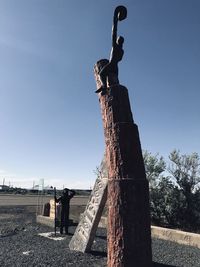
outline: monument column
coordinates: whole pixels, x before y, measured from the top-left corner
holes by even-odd
[[[149,193],[148,182],[146,177],[139,136],[138,128],[133,119],[129,99],[127,88],[119,84],[118,77],[118,62],[122,59],[123,53],[122,45],[116,40],[117,26],[117,22],[126,18],[126,7],[120,6],[115,9],[113,24],[113,40],[110,61],[104,59],[97,62],[94,68],[95,77],[97,86],[96,92],[98,93],[103,123],[106,149],[106,157],[108,169],[108,192],[107,196],[108,212],[108,267],[150,267],[152,263],[151,238],[149,206]]]
[[[104,133],[106,148],[106,156],[108,168],[108,209],[108,267],[150,267],[152,259],[151,246],[150,218],[149,209],[149,193],[148,182],[146,178],[141,148],[137,124],[133,121],[128,95],[128,91],[125,87],[118,84],[107,88],[107,92],[105,95],[99,94],[99,101],[101,110],[104,129]],[[98,86],[98,66],[102,63],[99,61],[95,68],[95,72]]]

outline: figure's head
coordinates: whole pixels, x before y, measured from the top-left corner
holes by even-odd
[[[117,44],[122,46],[124,42],[124,38],[121,36],[120,35],[117,39]]]
[[[63,191],[63,195],[68,195],[69,188],[68,190],[68,188],[64,188]]]

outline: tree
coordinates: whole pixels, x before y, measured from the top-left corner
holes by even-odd
[[[169,158],[171,160],[171,164],[170,164],[168,169],[170,173],[175,179],[176,182],[180,187],[183,191],[183,193],[186,197],[192,193],[200,182],[200,159],[198,154],[197,153],[193,153],[190,155],[185,154],[181,155],[179,150],[175,150],[170,153]]]
[[[183,226],[187,228],[193,228],[199,224],[200,220],[200,213],[199,208],[200,202],[196,203],[200,200],[199,194],[200,194],[198,186],[200,182],[200,159],[198,153],[193,153],[189,155],[185,154],[181,155],[179,150],[175,150],[170,153],[169,158],[171,162],[169,166],[168,170],[184,197],[182,200],[184,207],[184,219]]]
[[[149,152],[146,149],[143,153],[144,164],[145,166],[146,176],[149,182],[150,188],[154,188],[156,187],[158,183],[162,173],[164,172],[166,168],[166,164],[163,157],[159,157],[159,154],[153,155]]]
[[[143,150],[144,165],[145,165],[146,176],[149,182],[150,192],[150,208],[152,223],[156,224],[157,225],[165,225],[167,224],[167,220],[166,216],[167,212],[167,209],[170,205],[170,197],[172,189],[172,184],[169,180],[169,179],[164,177],[163,174],[166,168],[166,164],[162,156],[160,158],[158,154],[154,155],[149,152],[145,150],[144,152]]]
[[[150,203],[151,215],[152,223],[156,224],[156,225],[172,227],[172,226],[181,227],[182,222],[183,220],[182,216],[183,212],[182,200],[183,196],[181,192],[178,189],[172,182],[168,176],[164,177],[163,175],[155,188],[151,188],[150,193]]]
[[[106,155],[105,152],[102,160],[99,166],[98,165],[94,171],[95,175],[99,178],[108,178],[108,169],[106,159]]]
[[[200,161],[199,157],[197,153],[193,153],[190,155],[181,155],[179,151],[175,150],[170,153],[169,158],[171,162],[169,165],[167,174],[165,160],[157,154],[153,156],[149,151],[144,151],[143,154],[147,179],[149,180],[150,188],[150,206],[152,223],[162,226],[179,227],[180,229],[184,229],[196,231],[200,225],[200,189],[198,185],[200,181],[199,173]]]

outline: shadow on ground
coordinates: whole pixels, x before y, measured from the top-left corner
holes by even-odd
[[[153,267],[175,267],[177,266],[168,265],[159,263],[153,262]]]
[[[90,251],[89,253],[95,256],[106,257],[107,257],[107,253],[106,252],[102,252],[93,250],[94,251]],[[155,262],[153,262],[152,267],[178,267],[176,266],[168,265]]]
[[[107,240],[107,236],[97,235],[95,236],[99,238],[101,239],[106,240]]]
[[[94,251],[90,251],[89,253],[95,256],[106,257],[107,257],[107,253],[102,251],[98,251],[92,250]]]

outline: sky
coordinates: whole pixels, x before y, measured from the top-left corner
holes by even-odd
[[[119,65],[119,82],[128,88],[134,120],[139,128],[142,148],[154,154],[158,153],[166,158],[173,149],[178,149],[183,153],[200,152],[200,104],[200,0],[129,0],[125,1],[111,0],[96,1],[92,0],[0,0],[0,185],[5,178],[5,183],[14,186],[31,187],[43,178],[45,184],[63,188],[63,186],[71,188],[92,188],[96,178],[94,171],[101,161],[105,150],[102,122],[98,100],[92,66],[101,58],[109,58],[111,46],[111,32],[113,12],[117,5],[126,5],[128,12],[127,19],[118,24],[118,34],[124,37],[124,56]]]

